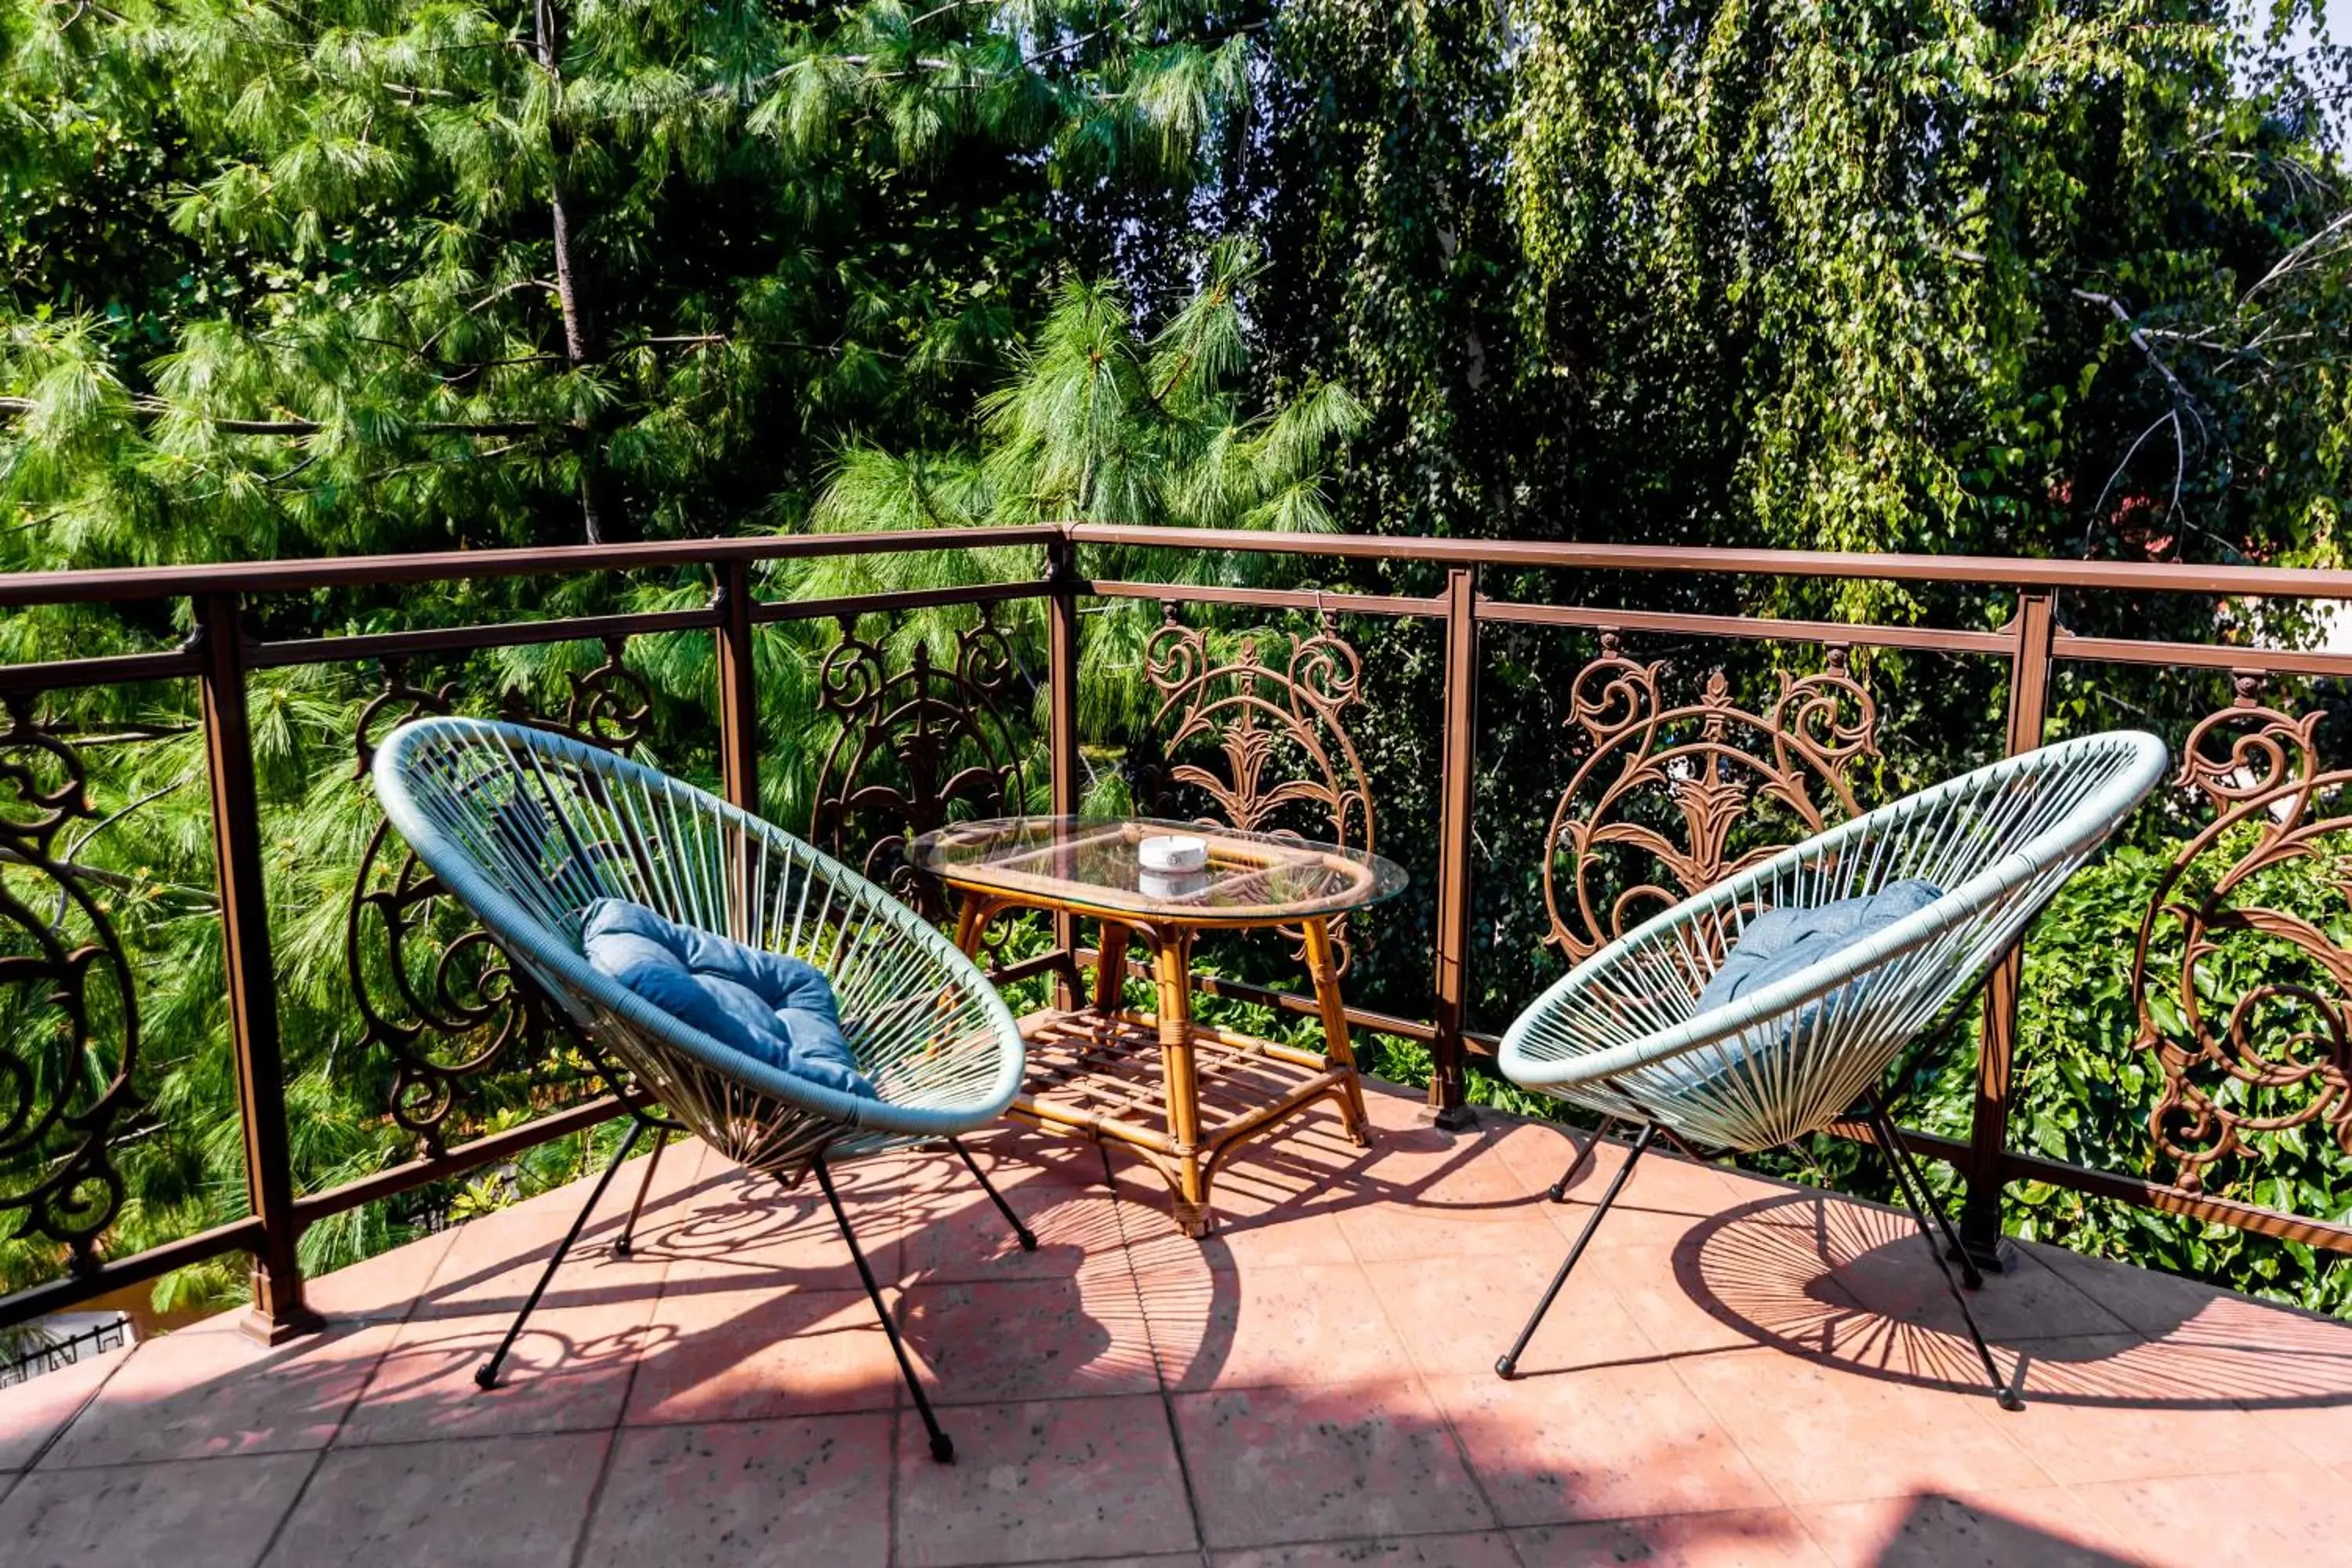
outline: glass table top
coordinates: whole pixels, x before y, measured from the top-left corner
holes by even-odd
[[[1145,917],[1187,916],[1209,922],[1276,921],[1341,913],[1387,899],[1406,886],[1407,874],[1392,861],[1366,851],[1187,821],[1034,816],[990,819],[957,824],[920,836],[909,847],[912,863],[954,885],[1033,903],[1077,906]],[[1207,865],[1196,871],[1159,871],[1144,864],[1144,841],[1166,837],[1202,841]]]

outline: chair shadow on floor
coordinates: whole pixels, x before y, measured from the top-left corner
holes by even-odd
[[[1998,1358],[2030,1401],[2156,1409],[2287,1409],[2352,1405],[2352,1325],[2148,1270],[2029,1247],[1972,1300]],[[1681,1232],[1670,1253],[1675,1283],[1692,1302],[1743,1340],[1853,1374],[1972,1394],[1982,1390],[1982,1372],[1916,1226],[1908,1214],[1807,1189],[1785,1189],[1727,1207],[1678,1205],[1648,1216]],[[1384,1128],[1371,1150],[1359,1150],[1313,1120],[1296,1135],[1258,1146],[1220,1177],[1220,1189],[1244,1201],[1201,1247],[1206,1256],[1241,1246],[1249,1230],[1382,1205],[1408,1222],[1470,1225],[1544,1211],[1540,1194],[1475,1179],[1496,1163],[1492,1141],[1416,1126]],[[1606,1172],[1588,1164],[1576,1186],[1585,1202],[1606,1180]],[[1662,1154],[1652,1164],[1686,1175],[1696,1163]],[[1231,1303],[1202,1301],[1198,1321],[1212,1326]],[[1226,1349],[1212,1336],[1198,1352],[1212,1364]],[[2130,1300],[2125,1316],[2106,1309],[2119,1294]],[[1481,1331],[1507,1334],[1509,1325],[1480,1325]],[[1562,1168],[1573,1144],[1558,1139]]]
[[[2014,1367],[2030,1402],[2150,1409],[2305,1408],[2352,1405],[2352,1326],[2158,1274],[2122,1279],[2123,1266],[2069,1257],[2053,1265],[2029,1252],[2013,1256],[2010,1272],[1990,1277],[1974,1302],[1999,1360]],[[1673,1265],[1681,1288],[1716,1320],[1764,1345],[1846,1372],[1945,1389],[1976,1390],[1981,1373],[1910,1215],[1794,1191],[1759,1199],[1697,1221],[1675,1248]],[[2130,1295],[2129,1322],[2114,1318],[2068,1277],[2108,1270]]]

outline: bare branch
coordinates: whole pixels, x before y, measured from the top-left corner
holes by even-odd
[[[2265,275],[2244,291],[2241,298],[2241,303],[2250,300],[2256,293],[2296,269],[2309,258],[2312,252],[2325,241],[2352,224],[2352,208],[2348,208],[2289,250]]]
[[[2187,388],[2158,353],[2146,330],[2139,326],[2130,311],[2113,295],[2072,287],[2069,291],[2076,299],[2106,308],[2126,329],[2128,338],[2158,372],[2174,395],[2184,403],[2193,405],[2195,400]]]

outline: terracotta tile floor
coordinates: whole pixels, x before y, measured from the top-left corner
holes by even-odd
[[[1175,1235],[1156,1182],[1089,1147],[1008,1130],[974,1142],[1042,1246],[1026,1255],[948,1154],[875,1161],[844,1172],[849,1200],[960,1460],[937,1466],[821,1199],[745,1180],[692,1144],[664,1158],[635,1257],[613,1258],[608,1215],[563,1269],[495,1392],[469,1379],[583,1194],[562,1191],[315,1283],[332,1331],[271,1351],[223,1318],[0,1394],[0,1563],[160,1564],[997,1564],[1306,1565],[2319,1563],[2352,1558],[2352,1329],[2121,1267],[2028,1247],[1978,1300],[2005,1368],[2021,1363],[2028,1410],[2006,1415],[1974,1386],[1973,1358],[1918,1237],[1892,1213],[1667,1158],[1647,1161],[1510,1384],[1487,1370],[1621,1158],[1607,1149],[1563,1205],[1542,1197],[1571,1151],[1559,1130],[1493,1117],[1461,1136],[1422,1127],[1405,1096],[1375,1094],[1376,1148],[1357,1152],[1322,1118],[1238,1162],[1223,1177],[1220,1234],[1198,1244]]]

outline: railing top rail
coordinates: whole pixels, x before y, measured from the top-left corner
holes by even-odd
[[[631,543],[195,564],[163,567],[0,574],[0,606],[151,600],[216,593],[262,594],[490,577],[527,576],[859,554],[1049,544],[1063,537],[1060,527],[1040,526],[735,537]]]
[[[2053,559],[1721,548],[1222,531],[1139,525],[1077,523],[1064,526],[1067,537],[1076,544],[1116,544],[1423,562],[1442,564],[1976,584],[2021,588],[2078,588],[2302,598],[2352,598],[2352,570],[2069,561]]]
[[[2352,570],[2083,561],[2034,558],[1852,552],[1279,532],[1096,523],[699,539],[634,543],[0,574],[0,606],[151,600],[215,593],[268,594],[396,584],[983,547],[1036,546],[1060,542],[1424,563],[1442,565],[1965,584],[2015,588],[2352,599]]]

